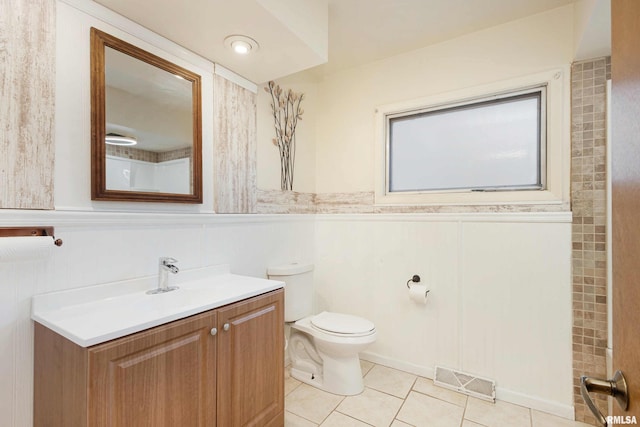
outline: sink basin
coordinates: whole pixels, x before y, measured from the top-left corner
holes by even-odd
[[[182,271],[172,279],[171,285],[178,285],[179,289],[170,292],[150,295],[145,292],[155,287],[157,282],[156,276],[86,287],[34,296],[32,300],[32,319],[54,331],[82,347],[88,347],[146,329],[278,289],[284,286],[282,282],[246,276],[231,274],[227,265]]]

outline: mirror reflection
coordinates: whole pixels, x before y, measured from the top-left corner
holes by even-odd
[[[93,95],[94,109],[94,177],[100,188],[94,183],[94,199],[160,201],[201,202],[200,149],[200,88],[198,76],[167,61],[92,28],[92,37],[98,38],[102,47],[93,44],[92,60],[101,54],[102,61],[97,58],[93,73],[103,73],[92,78],[97,87]],[[96,113],[103,104],[103,117],[96,117]]]

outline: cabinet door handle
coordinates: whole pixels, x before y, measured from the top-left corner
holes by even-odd
[[[215,327],[211,329],[210,332],[211,335],[214,336],[217,334],[217,327],[216,329]]]
[[[231,328],[230,327],[229,323],[225,323],[223,326],[223,330],[226,331],[227,331]]]

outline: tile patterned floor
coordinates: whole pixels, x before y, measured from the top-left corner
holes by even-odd
[[[360,395],[345,397],[327,393],[291,378],[287,369],[285,381],[285,427],[435,427],[589,427],[587,424],[571,421],[524,407],[500,401],[492,403],[471,397],[434,385],[431,380],[401,371],[362,361],[365,389]]]

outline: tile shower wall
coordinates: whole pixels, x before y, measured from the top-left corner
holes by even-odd
[[[606,81],[610,76],[610,57],[576,63],[572,67],[572,142],[571,199],[573,215],[572,235],[573,287],[573,364],[575,418],[596,425],[595,419],[584,403],[579,391],[579,379],[582,374],[602,378],[606,378],[607,318],[606,176]],[[606,398],[596,395],[596,400],[602,411],[606,413],[607,403]]]

